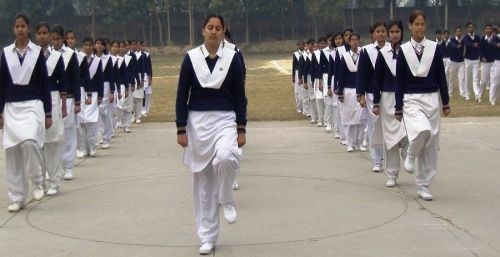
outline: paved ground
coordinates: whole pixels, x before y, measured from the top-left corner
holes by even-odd
[[[386,175],[371,173],[367,153],[349,153],[329,135],[303,121],[283,122],[250,123],[241,174],[238,179],[242,188],[237,193],[239,221],[232,226],[224,223],[215,256],[282,256],[291,257],[330,256],[439,257],[500,256],[500,191],[498,185],[500,178],[500,118],[466,118],[445,120],[443,125],[438,175],[431,189],[436,199],[432,202],[425,202],[415,199],[415,189],[413,177],[402,172],[398,187],[391,189],[384,187]],[[198,242],[195,232],[189,172],[181,163],[182,150],[176,145],[174,123],[159,124],[143,124],[129,135],[119,134],[113,142],[111,149],[99,151],[97,157],[83,160],[77,165],[75,181],[64,182],[60,196],[29,203],[19,214],[9,214],[6,209],[8,202],[6,194],[4,176],[0,178],[0,256],[18,257],[47,256],[132,256],[136,257],[177,256],[197,256]],[[0,155],[0,169],[4,169],[4,151]]]

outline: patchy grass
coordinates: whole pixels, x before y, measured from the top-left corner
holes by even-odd
[[[254,54],[244,56],[247,67],[247,77],[246,92],[249,103],[248,110],[249,120],[259,121],[274,120],[294,120],[305,119],[303,116],[296,113],[293,89],[291,82],[291,54]],[[153,99],[150,116],[145,119],[147,121],[175,121],[175,101],[180,65],[184,56],[179,55],[157,56],[153,56],[154,75]],[[458,96],[458,89],[456,89],[451,99],[452,112],[451,117],[486,116],[500,116],[500,105],[493,106],[489,105],[488,94],[486,91],[481,104],[473,101],[466,101]]]

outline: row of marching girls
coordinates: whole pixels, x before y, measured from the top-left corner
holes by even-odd
[[[111,55],[106,54],[106,40],[83,39],[83,51],[75,50],[76,34],[71,31],[65,32],[61,25],[38,24],[36,28],[36,44],[30,40],[29,18],[23,14],[15,16],[14,23],[15,42],[3,49],[0,67],[0,124],[3,128],[3,143],[6,154],[6,179],[8,195],[12,203],[8,207],[8,212],[17,212],[25,206],[29,189],[28,176],[34,185],[33,194],[34,200],[41,200],[46,194],[52,196],[59,193],[62,178],[69,180],[74,179],[73,170],[77,154],[95,156],[97,150],[98,122],[102,122],[104,130],[102,134],[103,142],[101,148],[108,148],[115,124],[113,102],[122,107],[119,117],[127,132],[134,102],[142,106],[142,98],[138,101],[134,101],[133,93],[143,86],[146,75],[145,68],[140,68],[136,52],[127,53],[126,42],[112,42]],[[137,109],[136,113],[142,114],[142,110]]]
[[[498,35],[498,28],[494,28],[492,24],[486,24],[484,27],[484,36],[479,36],[475,31],[475,24],[470,21],[465,25],[466,34],[463,33],[462,27],[458,26],[455,28],[451,37],[449,31],[441,32],[439,29],[435,34],[439,49],[442,51],[444,64],[449,87],[449,94],[453,94],[453,89],[458,87],[460,95],[466,100],[470,100],[470,89],[472,88],[474,99],[478,102],[482,102],[484,89],[489,92],[489,101],[491,105],[496,105],[499,93],[500,59],[499,55],[500,47],[500,38]]]
[[[324,74],[324,64],[317,62],[322,73],[318,74],[309,66],[315,66],[314,44],[308,51],[303,48],[304,43],[299,41],[299,50],[294,55],[294,75],[293,80],[296,86],[297,110],[311,116],[311,121],[326,122],[341,143],[347,145],[348,152],[369,150],[374,172],[378,172],[384,169],[384,160],[388,187],[396,186],[400,168],[400,155],[404,160],[404,168],[411,174],[414,170],[417,187],[417,195],[424,200],[433,200],[429,188],[437,170],[437,154],[439,147],[440,115],[441,111],[446,117],[450,112],[448,88],[442,54],[437,43],[425,38],[426,17],[422,11],[415,11],[410,15],[409,24],[411,32],[411,40],[403,44],[403,23],[399,20],[392,20],[387,23],[377,21],[370,29],[372,43],[363,47],[359,47],[360,35],[347,30],[342,34],[329,34],[327,39],[328,47],[320,50],[321,54],[329,57],[328,68],[324,79],[319,75]],[[308,102],[301,98],[311,86],[327,93],[323,95],[325,104],[331,103],[331,107],[324,108],[328,113],[323,121],[319,116],[320,108],[313,106],[310,102],[320,103],[317,98],[307,97]],[[385,42],[388,33],[390,42]]]

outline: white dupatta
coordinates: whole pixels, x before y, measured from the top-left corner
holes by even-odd
[[[228,72],[234,56],[236,52],[226,47],[221,43],[217,52],[218,59],[212,72],[211,72],[205,59],[209,54],[209,53],[205,45],[202,45],[189,51],[188,54],[190,59],[197,78],[200,84],[203,88],[218,89],[222,86]]]
[[[427,77],[428,74],[433,61],[436,49],[437,43],[433,41],[428,40],[424,38],[420,44],[424,46],[422,56],[420,62],[414,49],[411,41],[407,42],[400,47],[405,57],[409,67],[414,77]]]

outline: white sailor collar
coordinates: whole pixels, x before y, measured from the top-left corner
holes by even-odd
[[[27,51],[31,51],[37,48],[38,46],[33,43],[32,42],[30,39],[25,49],[22,51],[15,46],[15,41],[12,45],[12,47],[11,51],[16,53],[19,52],[24,52],[24,50],[27,54]]]
[[[206,44],[202,44],[201,47],[200,46],[204,58],[207,58],[210,54],[208,50],[205,45]],[[225,43],[221,42],[217,51],[216,54],[219,58],[222,57],[223,50],[224,46],[224,44]],[[233,50],[235,49],[230,49]]]
[[[411,37],[410,41],[412,46],[415,48],[416,48],[418,44],[419,44],[424,47],[425,47],[428,42],[427,42],[428,40],[424,37],[422,41],[420,43],[415,41],[413,37]]]

